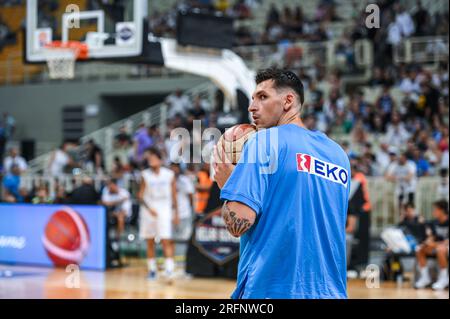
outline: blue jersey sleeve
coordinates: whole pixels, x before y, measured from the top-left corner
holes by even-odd
[[[271,156],[270,146],[262,132],[258,132],[248,140],[245,145],[240,159],[234,170],[221,191],[221,200],[235,201],[243,203],[251,208],[259,215],[262,211],[262,207],[269,184],[269,179],[271,172],[271,164],[273,157],[273,151]]]

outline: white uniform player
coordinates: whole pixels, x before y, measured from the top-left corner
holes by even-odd
[[[141,176],[146,185],[143,196],[143,200],[149,208],[155,210],[158,216],[153,216],[149,210],[145,205],[141,205],[140,218],[140,237],[143,239],[153,239],[157,237],[160,239],[172,239],[173,233],[172,221],[173,217],[172,210],[172,183],[174,179],[174,173],[170,170],[164,167],[161,167],[158,174],[149,169],[144,170]]]
[[[171,168],[175,175],[177,188],[177,199],[180,223],[177,228],[174,232],[174,239],[181,241],[188,241],[191,236],[192,231],[192,227],[193,197],[195,193],[195,187],[190,177],[186,176],[182,171],[180,165],[176,163],[172,163]]]
[[[142,171],[141,185],[138,196],[141,203],[140,218],[140,238],[147,240],[147,262],[149,273],[148,275],[149,279],[155,279],[157,270],[155,255],[155,238],[160,239],[164,251],[166,277],[171,281],[175,266],[174,259],[174,247],[172,239],[173,235],[173,230],[172,223],[177,224],[179,223],[178,209],[176,193],[176,183],[174,173],[170,170],[162,166],[162,156],[158,149],[150,148],[145,153],[145,158],[150,168]]]

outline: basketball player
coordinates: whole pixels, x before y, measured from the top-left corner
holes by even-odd
[[[341,147],[321,132],[306,129],[300,115],[304,99],[303,84],[293,72],[267,68],[256,75],[256,89],[252,96],[252,101],[248,109],[258,129],[265,129],[254,134],[244,146],[243,153],[237,165],[232,165],[223,152],[215,148],[214,178],[221,189],[221,199],[225,201],[221,211],[228,230],[234,237],[241,237],[237,288],[231,298],[347,298],[346,287],[346,256],[345,227],[349,193],[350,167],[349,159]]]
[[[125,222],[126,218],[131,216],[132,210],[132,204],[130,198],[130,194],[125,188],[119,187],[117,179],[112,178],[108,180],[107,185],[102,191],[101,202],[103,205],[107,207],[108,213],[111,213],[117,220],[117,240],[120,240],[121,236],[125,229]]]
[[[155,148],[150,148],[145,151],[144,155],[149,167],[149,168],[142,171],[142,178],[138,198],[141,203],[140,220],[140,237],[147,240],[147,253],[148,279],[156,279],[157,269],[155,254],[155,237],[158,237],[162,243],[165,260],[165,274],[167,279],[171,282],[175,270],[174,255],[174,246],[172,242],[172,223],[178,226],[179,220],[176,193],[176,182],[174,174],[171,170],[162,166],[162,156],[159,150]]]

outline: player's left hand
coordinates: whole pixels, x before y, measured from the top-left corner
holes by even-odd
[[[235,167],[226,157],[226,155],[222,150],[222,154],[219,155],[218,151],[216,146],[214,146],[214,160],[213,164],[214,170],[214,179],[217,183],[220,189],[222,189],[231,174]]]

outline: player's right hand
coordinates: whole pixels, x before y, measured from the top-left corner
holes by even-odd
[[[235,167],[235,165],[231,164],[231,162],[227,160],[226,154],[222,151],[220,155],[219,152],[216,146],[214,146],[214,151],[213,149],[214,155],[213,163],[214,171],[214,177],[213,177],[220,189],[222,189],[232,172]],[[226,159],[223,162],[222,159]]]
[[[150,214],[154,217],[157,217],[158,215],[158,214],[155,209],[150,208],[149,210]]]

